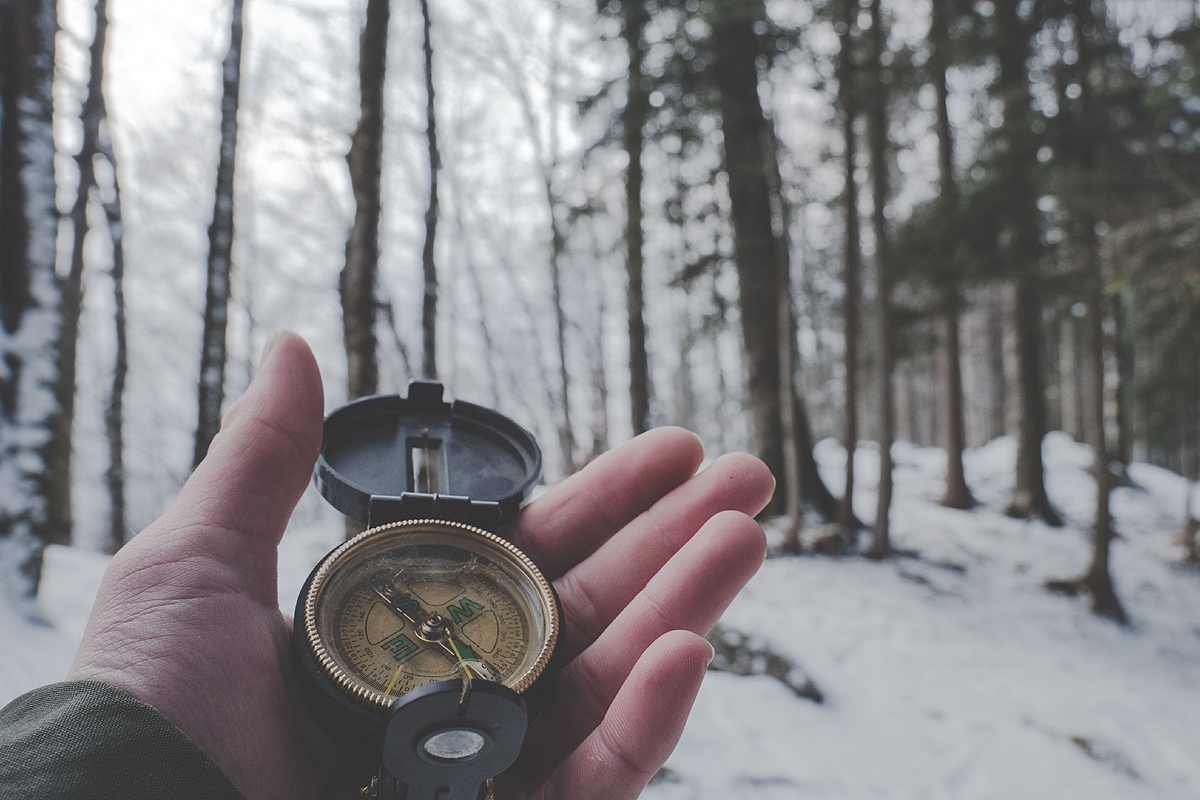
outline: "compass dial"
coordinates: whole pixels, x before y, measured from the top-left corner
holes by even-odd
[[[548,583],[528,558],[510,543],[481,529],[444,521],[418,520],[371,529],[336,549],[315,572],[303,602],[306,643],[325,675],[339,688],[369,708],[384,709],[406,692],[433,681],[462,678],[480,678],[500,683],[521,694],[543,672],[556,643],[560,625],[557,607]]]

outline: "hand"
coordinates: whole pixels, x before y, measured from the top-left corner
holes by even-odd
[[[103,581],[69,679],[103,680],[153,706],[205,751],[250,800],[351,797],[372,769],[346,752],[313,725],[292,686],[291,621],[277,609],[276,550],[291,512],[308,482],[320,444],[323,403],[319,373],[305,343],[293,334],[279,334],[267,345],[258,377],[224,418],[221,432],[169,511],[116,554]],[[712,652],[702,636],[760,564],[766,548],[762,531],[750,516],[762,509],[773,490],[773,479],[760,461],[744,455],[726,455],[695,476],[703,451],[697,437],[678,429],[659,429],[612,450],[526,508],[504,533],[535,560],[555,585],[565,610],[565,658],[554,696],[532,724],[519,761],[500,779],[500,797],[633,798],[674,749]]]

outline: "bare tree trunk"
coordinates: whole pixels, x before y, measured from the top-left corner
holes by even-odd
[[[1008,388],[1007,372],[1005,364],[1005,296],[1003,291],[995,291],[988,304],[986,315],[986,337],[987,361],[990,378],[990,411],[987,422],[988,441],[1004,435],[1008,432],[1007,418],[1008,414],[1007,402]]]
[[[649,428],[650,388],[644,312],[642,202],[641,196],[643,177],[641,161],[644,141],[643,127],[650,112],[649,93],[643,82],[642,66],[645,53],[642,44],[642,32],[650,17],[644,0],[627,0],[624,4],[624,37],[629,60],[628,75],[628,97],[622,116],[624,147],[628,156],[626,175],[626,268],[628,285],[627,294],[629,341],[631,410],[634,434],[640,434]]]
[[[424,72],[427,97],[427,136],[430,183],[429,199],[425,217],[426,234],[422,258],[424,282],[422,321],[423,341],[423,377],[428,380],[436,380],[438,376],[436,357],[436,309],[438,297],[438,280],[434,254],[435,237],[438,218],[438,174],[440,170],[440,161],[437,141],[433,75],[431,31],[431,20],[428,0],[420,0],[423,23]]]
[[[1094,612],[1126,625],[1128,619],[1114,588],[1109,567],[1111,542],[1114,537],[1110,501],[1113,480],[1105,431],[1104,328],[1104,280],[1096,230],[1097,219],[1091,208],[1086,206],[1078,215],[1076,225],[1086,282],[1087,312],[1085,318],[1087,341],[1086,402],[1090,410],[1085,418],[1088,425],[1087,438],[1093,449],[1093,472],[1097,487],[1097,507],[1093,529],[1091,562],[1079,585],[1090,595]],[[1075,41],[1078,58],[1076,66],[1080,89],[1076,153],[1083,185],[1096,187],[1096,129],[1099,123],[1094,105],[1092,38],[1104,24],[1104,18],[1095,19],[1090,1],[1080,4],[1075,16]],[[1047,585],[1061,590],[1071,582],[1051,582]]]
[[[605,366],[604,320],[606,313],[606,299],[602,286],[598,290],[599,304],[596,321],[594,360],[592,364],[592,379],[594,418],[591,450],[588,458],[589,462],[609,449],[608,387]]]
[[[347,383],[348,395],[351,399],[376,393],[378,389],[377,343],[375,325],[378,307],[376,296],[376,278],[379,254],[378,238],[381,209],[381,169],[383,141],[383,92],[386,70],[386,48],[390,13],[389,0],[368,0],[365,23],[360,40],[360,117],[347,158],[356,208],[355,220],[346,244],[346,262],[340,277],[344,340],[348,364]]]
[[[60,411],[56,418],[52,437],[47,448],[48,467],[56,477],[53,483],[55,496],[47,506],[49,541],[62,544],[70,543],[73,524],[71,479],[76,378],[76,354],[83,295],[84,246],[88,229],[88,212],[96,181],[94,162],[98,152],[99,129],[104,116],[103,87],[103,64],[107,26],[106,0],[97,0],[94,13],[95,23],[94,35],[89,50],[89,76],[86,95],[81,108],[82,143],[75,158],[79,175],[75,200],[70,214],[72,241],[70,266],[67,274],[60,282],[62,324],[58,352],[58,368],[55,392]]]
[[[894,439],[914,444],[918,442],[916,411],[916,401],[914,395],[913,358],[906,358],[893,362],[894,426]]]
[[[748,404],[753,422],[756,452],[780,482],[788,478],[784,467],[779,355],[776,351],[780,341],[778,302],[779,260],[787,245],[781,249],[772,220],[771,175],[779,173],[775,155],[768,145],[773,136],[759,100],[756,58],[760,48],[753,26],[766,17],[762,2],[743,3],[726,0],[713,6],[711,20],[715,53],[713,75],[720,97],[725,168],[729,181],[730,215],[734,231],[734,246],[739,282],[739,302],[748,384]],[[821,480],[812,455],[811,433],[803,403],[796,399],[794,415],[802,497],[827,518],[835,512],[836,503]],[[768,516],[779,514],[782,497],[777,496],[761,514]]]
[[[959,319],[962,299],[959,281],[952,264],[942,265],[941,310],[938,316],[939,348],[941,442],[947,453],[946,491],[942,501],[943,506],[959,509],[969,509],[975,504],[965,479],[963,458],[966,442],[961,363]],[[930,60],[936,98],[936,129],[938,141],[939,203],[947,215],[956,213],[959,200],[954,171],[954,143],[948,108],[948,88],[946,76],[950,59],[950,46],[948,3],[934,0],[932,7],[930,39],[933,44]],[[942,258],[953,258],[957,243],[952,238],[943,249]]]
[[[716,6],[720,17],[713,22],[716,59],[712,68],[721,99],[723,142],[730,197],[736,262],[739,280],[739,303],[748,381],[747,399],[754,430],[756,453],[781,483],[785,479],[779,400],[779,362],[776,349],[780,340],[776,296],[778,291],[776,258],[761,132],[765,122],[757,94],[758,76],[755,61],[757,42],[752,26],[763,10],[760,3],[739,6],[727,1]],[[780,498],[773,500],[765,514],[778,515]]]
[[[1116,454],[1120,464],[1127,468],[1133,460],[1133,432],[1130,418],[1130,406],[1128,396],[1135,379],[1134,351],[1127,334],[1125,307],[1125,298],[1118,294],[1114,299],[1112,311],[1115,325],[1113,347],[1117,363],[1117,372],[1118,380],[1115,395],[1116,414],[1118,431]]]
[[[797,396],[795,385],[798,358],[794,312],[792,307],[788,227],[789,217],[783,197],[777,159],[778,145],[768,123],[764,129],[764,151],[771,154],[766,170],[771,197],[773,227],[775,231],[777,292],[776,309],[779,338],[777,345],[780,375],[779,387],[780,421],[783,455],[784,491],[784,511],[789,520],[784,532],[784,551],[798,554],[801,549],[799,537],[803,514],[802,501],[804,477],[800,463],[797,427]]]
[[[1014,294],[1013,327],[1015,331],[1018,362],[1019,399],[1016,483],[1012,500],[1006,512],[1010,516],[1020,518],[1040,516],[1050,525],[1057,526],[1062,524],[1061,518],[1051,505],[1045,489],[1042,441],[1045,435],[1043,388],[1040,363],[1041,331],[1040,285],[1032,275],[1025,275],[1017,279]]]
[[[223,89],[221,108],[221,136],[213,220],[209,228],[209,247],[204,325],[199,381],[199,412],[193,460],[193,467],[201,462],[220,427],[226,362],[226,337],[230,291],[231,255],[234,232],[234,183],[241,52],[243,29],[243,0],[233,0],[232,7],[230,45],[222,65]]]
[[[128,366],[126,307],[124,289],[125,262],[123,244],[124,228],[117,160],[113,148],[102,87],[99,96],[101,125],[98,129],[97,145],[98,155],[107,162],[111,175],[111,186],[97,186],[104,212],[112,248],[113,263],[111,273],[113,285],[115,347],[113,373],[108,404],[105,414],[105,426],[109,449],[109,464],[105,474],[110,503],[109,550],[114,552],[129,539],[126,503],[126,478],[124,462],[124,416],[123,405]],[[106,0],[96,0],[96,38],[107,30]],[[93,43],[93,75],[103,64],[104,46]]]
[[[5,490],[0,497],[0,602],[8,602],[28,615],[38,614],[35,604],[47,524],[46,506],[52,496],[43,450],[52,428],[52,417],[57,412],[53,390],[56,340],[59,333],[59,300],[54,268],[58,219],[54,192],[53,81],[57,25],[56,4],[50,0],[0,3],[0,330],[0,471],[5,477]]]
[[[942,345],[940,350],[942,382],[941,396],[943,405],[941,416],[943,444],[947,453],[946,493],[942,501],[943,506],[959,509],[968,509],[974,507],[974,500],[965,479],[963,452],[966,447],[965,424],[963,408],[961,367],[959,341],[959,320],[957,309],[952,307],[944,312],[939,322]]]
[[[875,241],[879,380],[878,395],[880,472],[877,511],[872,542],[866,554],[873,558],[885,558],[891,553],[889,517],[893,488],[893,462],[891,452],[894,435],[893,364],[891,309],[891,279],[890,248],[885,210],[890,194],[887,158],[887,97],[885,85],[881,80],[885,38],[881,10],[881,0],[872,0],[870,9],[872,24],[870,35],[872,49],[870,64],[873,91],[868,110],[868,129],[874,210],[872,218]]]
[[[1042,343],[1041,326],[1041,288],[1036,269],[1041,250],[1036,193],[1031,173],[1036,163],[1036,145],[1031,132],[1031,102],[1027,61],[1030,49],[1030,35],[1018,11],[1019,0],[1005,0],[996,4],[999,75],[996,89],[1003,101],[1004,119],[1000,132],[1005,143],[1004,184],[1007,206],[1005,259],[1015,275],[1012,312],[1018,364],[1018,412],[1016,486],[1007,514],[1020,518],[1040,516],[1050,524],[1061,525],[1061,519],[1050,503],[1045,489],[1042,444],[1045,433],[1044,383],[1040,364]]]
[[[1059,360],[1059,377],[1062,430],[1077,441],[1082,438],[1079,403],[1076,330],[1077,323],[1073,317],[1068,316],[1060,323]]]
[[[853,549],[859,523],[853,511],[855,475],[855,456],[858,440],[858,369],[859,311],[861,300],[861,247],[855,160],[857,153],[857,141],[854,129],[858,106],[854,84],[856,71],[853,50],[853,33],[859,5],[852,0],[843,0],[844,14],[839,61],[839,99],[843,107],[844,177],[843,201],[845,217],[845,238],[843,254],[843,277],[845,292],[843,303],[845,389],[843,408],[844,421],[843,444],[846,451],[845,488],[838,507],[836,521],[841,528],[848,548]]]
[[[109,447],[109,464],[106,474],[110,503],[110,548],[114,551],[129,539],[126,506],[126,479],[124,463],[123,402],[128,365],[126,311],[124,292],[123,224],[115,158],[110,146],[102,142],[102,151],[111,165],[113,177],[112,199],[103,202],[113,248],[112,276],[114,297],[114,321],[116,340],[113,375],[105,417],[106,435]]]

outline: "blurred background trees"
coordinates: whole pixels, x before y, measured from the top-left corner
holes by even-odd
[[[961,451],[1007,434],[1016,441],[1011,515],[1061,522],[1046,492],[1040,444],[1056,428],[1093,446],[1098,490],[1091,567],[1056,587],[1090,594],[1098,611],[1123,618],[1109,575],[1108,494],[1136,458],[1200,479],[1200,26],[1191,0],[604,0],[525,0],[497,5],[468,0],[249,3],[209,0],[184,9],[123,0],[110,25],[105,1],[0,2],[2,119],[0,333],[0,540],[10,572],[35,576],[39,541],[113,549],[163,510],[206,446],[223,409],[248,383],[268,332],[290,326],[312,341],[324,372],[329,405],[435,374],[453,396],[496,405],[538,434],[554,481],[630,434],[672,422],[697,430],[712,452],[748,448],[768,462],[782,488],[768,513],[791,516],[789,551],[858,552],[858,530],[872,524],[871,556],[888,556],[891,441],[942,446],[948,454],[944,505],[965,511],[974,505]],[[882,464],[876,509],[854,504],[855,458],[837,475],[818,473],[813,443],[831,436],[860,451],[877,441]],[[1197,559],[1196,524],[1186,523],[1184,552]]]

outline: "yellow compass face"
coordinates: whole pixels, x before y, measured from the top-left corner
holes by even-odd
[[[554,648],[560,628],[557,607],[548,583],[528,558],[510,543],[482,530],[444,521],[420,520],[373,528],[336,549],[316,572],[304,600],[306,642],[327,676],[346,693],[371,707],[385,708],[406,692],[432,681],[463,678],[493,680],[521,693],[542,673]]]

